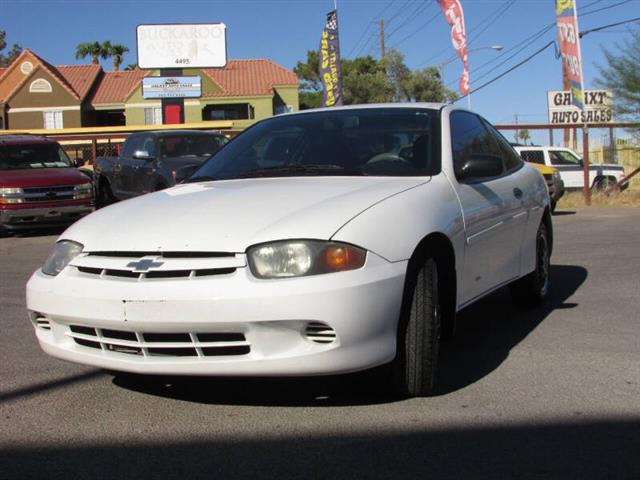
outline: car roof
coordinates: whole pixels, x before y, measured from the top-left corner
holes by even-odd
[[[311,113],[334,111],[370,109],[396,109],[401,108],[414,109],[418,108],[435,110],[439,110],[447,106],[452,106],[451,104],[441,103],[415,102],[407,102],[403,103],[385,103],[357,104],[344,106],[326,107],[316,108],[282,114],[278,115],[278,117],[285,116],[290,116],[303,115]]]
[[[38,135],[26,134],[13,134],[9,135],[0,135],[0,145],[14,145],[37,144],[58,144],[55,140],[42,136]]]

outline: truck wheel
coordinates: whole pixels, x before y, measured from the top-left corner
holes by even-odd
[[[98,183],[96,199],[96,208],[102,208],[114,203],[115,200],[111,190],[109,182],[106,180],[101,178]]]
[[[512,298],[516,304],[524,306],[532,306],[541,304],[549,295],[550,275],[550,253],[548,233],[543,221],[539,227],[536,238],[536,262],[534,271],[511,284],[510,286]]]
[[[431,395],[434,390],[439,351],[441,324],[441,311],[438,284],[438,274],[436,260],[430,257],[418,271],[409,274],[399,327],[398,338],[398,350],[392,369],[394,389],[397,394],[410,397]]]

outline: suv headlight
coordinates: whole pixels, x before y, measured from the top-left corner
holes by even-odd
[[[249,248],[247,253],[251,271],[256,277],[264,279],[297,277],[358,269],[364,265],[366,257],[366,250],[344,243],[312,240],[288,240],[268,243],[254,246]]]
[[[74,199],[82,199],[91,198],[93,195],[93,187],[91,183],[85,183],[83,184],[79,184],[74,187]]]
[[[23,198],[23,192],[22,188],[17,188],[9,187],[11,188],[4,187],[6,188],[0,188],[0,204],[16,204],[23,203],[24,199]]]
[[[83,245],[79,243],[67,240],[63,240],[56,243],[52,252],[46,261],[42,268],[42,272],[48,275],[55,276],[59,274],[73,259],[81,253],[83,249]]]

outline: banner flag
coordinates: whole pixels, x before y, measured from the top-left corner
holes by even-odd
[[[556,0],[556,10],[559,45],[563,63],[567,73],[569,81],[569,86],[573,99],[573,105],[582,110],[584,107],[584,85],[583,78],[579,34],[575,0]]]
[[[464,65],[464,70],[459,83],[459,90],[461,94],[466,95],[470,93],[469,73],[468,62],[468,52],[463,10],[459,0],[437,0],[447,22],[451,27],[451,38],[453,46]]]
[[[323,107],[339,106],[343,104],[339,43],[337,10],[328,13],[326,23],[322,33],[320,45],[320,75],[323,86]]]

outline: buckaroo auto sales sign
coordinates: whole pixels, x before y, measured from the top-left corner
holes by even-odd
[[[612,95],[610,91],[606,90],[584,90],[584,109],[582,112],[578,107],[574,105],[571,91],[548,91],[548,105],[549,123],[557,125],[576,124],[592,124],[613,123],[613,118],[611,108],[611,101]]]

